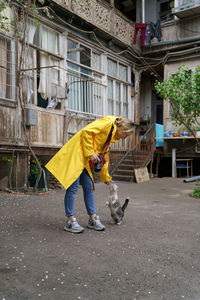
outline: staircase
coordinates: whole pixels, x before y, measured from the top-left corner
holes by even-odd
[[[110,173],[115,181],[135,181],[134,170],[135,168],[139,168],[146,167],[150,163],[153,158],[154,148],[155,127],[153,124],[152,127],[146,132],[144,136],[142,136],[140,140],[133,148],[126,151],[126,152],[122,153],[120,158],[118,157],[117,161],[112,163]]]

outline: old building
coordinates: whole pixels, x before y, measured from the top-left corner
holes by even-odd
[[[150,136],[146,135],[146,141],[151,141],[145,151],[147,156],[142,158],[146,165],[152,160],[152,132],[151,128],[155,123],[164,124],[165,132],[171,125],[168,106],[155,94],[154,83],[156,79],[161,80],[176,70],[181,61],[192,68],[199,64],[199,35],[198,30],[200,19],[198,12],[200,8],[199,1],[138,0],[115,1],[75,0],[43,1],[39,0],[35,8],[28,11],[29,16],[26,25],[26,33],[24,41],[17,35],[18,31],[24,32],[20,22],[13,26],[12,20],[14,15],[25,14],[28,1],[24,1],[23,5],[17,2],[11,8],[7,7],[1,10],[1,20],[7,24],[0,29],[0,42],[1,46],[0,59],[0,111],[1,115],[0,130],[0,166],[1,170],[0,179],[2,185],[7,185],[11,188],[23,188],[31,183],[30,174],[37,172],[32,151],[37,155],[42,165],[55,154],[66,141],[89,122],[107,114],[116,115],[121,115],[135,122],[135,136],[124,142],[118,142],[112,147],[111,156],[111,162],[118,160],[129,149],[137,145],[143,134],[149,130]],[[133,167],[129,175],[123,174],[125,179],[132,179]],[[20,65],[20,53],[23,58]]]

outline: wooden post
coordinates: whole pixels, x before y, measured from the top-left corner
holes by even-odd
[[[156,165],[156,175],[158,178],[158,171],[160,160],[160,152],[157,152],[157,156]]]
[[[177,177],[176,170],[176,150],[174,147],[172,150],[172,177],[175,178]]]

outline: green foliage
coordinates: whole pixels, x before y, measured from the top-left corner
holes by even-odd
[[[31,160],[31,174],[35,176],[36,179],[39,175],[40,173],[40,170],[38,166],[37,165],[36,160],[32,159],[34,160]],[[41,161],[39,160],[40,165],[41,165]]]
[[[183,65],[178,68],[177,73],[173,74],[168,78],[162,82],[155,81],[155,88],[158,94],[164,99],[170,101],[171,107],[171,117],[175,124],[176,125],[180,125],[184,124],[187,128],[190,127],[197,122],[197,117],[200,117],[200,66],[197,66],[196,70],[192,71]]]
[[[13,157],[2,157],[3,162],[4,161],[7,161],[8,163],[13,164],[14,162],[14,158],[15,160],[16,156],[11,156]]]
[[[198,179],[196,182],[196,187],[193,192],[193,196],[198,197],[196,198],[200,198],[200,183]]]

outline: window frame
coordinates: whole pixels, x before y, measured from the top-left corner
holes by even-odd
[[[12,101],[16,101],[16,45],[14,39],[6,34],[4,34],[0,29],[0,38],[5,44],[5,54],[4,52],[5,58],[5,66],[3,66],[3,52],[1,49],[2,67],[2,76],[1,80],[2,80],[4,77],[6,86],[4,90],[3,91],[3,87],[4,83],[1,81],[0,86],[2,85],[2,91],[1,89],[0,99],[2,99]],[[3,95],[4,91],[6,95]],[[5,69],[5,73],[4,71],[3,69]]]
[[[60,65],[61,67],[61,62],[64,58],[58,54],[60,54],[60,32],[55,29],[44,24],[41,24],[40,27],[42,26],[48,30],[46,31],[50,31],[57,34],[58,36],[57,40],[58,44],[57,46],[58,52],[56,54],[49,51],[45,49],[40,47],[43,45],[38,46],[28,41],[30,49],[33,51],[33,55],[32,59],[33,63],[32,70],[33,74],[32,76],[34,79],[34,92],[33,101],[29,104],[42,108],[48,109],[49,107],[48,106],[52,99],[55,98],[57,103],[56,107],[52,107],[51,109],[53,108],[57,110],[61,110],[63,106],[63,104],[58,101],[57,100],[57,90],[56,86],[61,86],[61,72]],[[46,87],[46,98],[44,98],[40,97],[45,101],[47,101],[46,106],[46,107],[42,106],[38,104],[39,90],[40,83],[39,79],[41,75],[41,73],[45,74],[46,82],[47,80]],[[55,83],[55,91],[56,97],[52,96],[52,84],[54,84],[52,81],[52,72],[48,72],[49,69],[53,69],[58,72],[58,81],[56,85]],[[42,55],[44,57],[46,56],[45,66],[43,66],[48,68],[40,68],[41,66],[41,59]],[[57,66],[59,67],[52,68],[51,66],[55,65],[53,61],[57,61]],[[39,30],[39,41],[41,38],[41,30]],[[33,21],[30,17],[30,21],[33,22]]]
[[[104,113],[104,97],[105,93],[104,90],[106,87],[103,83],[103,76],[106,75],[102,73],[102,58],[100,53],[94,49],[87,45],[70,37],[67,40],[67,47],[70,40],[76,47],[68,50],[68,46],[66,51],[73,51],[73,49],[77,49],[77,55],[72,59],[73,56],[69,57],[72,52],[67,54],[66,63],[67,72],[66,73],[66,84],[69,84],[68,105],[68,110],[72,112],[87,114],[92,115],[96,115],[102,116]],[[83,47],[90,50],[90,66],[81,63],[81,58],[80,51]],[[100,60],[99,62],[100,66],[100,70],[93,65],[93,52],[95,55],[99,55]],[[71,81],[78,81],[72,87]],[[69,98],[71,97],[70,93],[74,94],[73,99]],[[74,75],[75,80],[69,78]],[[88,79],[88,81],[84,82],[84,78]],[[74,68],[70,67],[74,66]]]
[[[112,86],[113,88],[112,94],[113,94],[112,104],[113,103],[112,111],[109,110],[109,100],[111,103],[111,99],[107,98],[108,99],[107,108],[108,113],[112,114],[113,115],[118,115],[123,116],[128,119],[130,116],[129,109],[128,109],[130,105],[130,93],[131,82],[130,77],[131,73],[129,69],[129,66],[122,62],[118,60],[114,60],[113,58],[107,57],[107,88],[109,88],[108,80],[113,82]],[[117,72],[116,70],[117,75],[115,77],[111,76],[108,69],[109,67],[109,61],[111,61],[115,62],[117,67]],[[126,81],[120,79],[120,65],[126,67]],[[119,85],[119,94],[120,98],[118,99],[117,100],[116,86]],[[124,101],[123,92],[125,87],[126,89],[126,101]],[[119,110],[117,110],[117,105],[119,105]],[[108,97],[109,95],[109,90],[107,93]],[[126,114],[125,111],[124,106],[125,108],[126,106]]]

